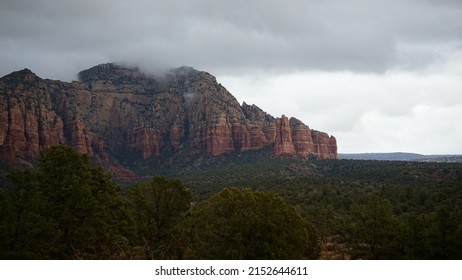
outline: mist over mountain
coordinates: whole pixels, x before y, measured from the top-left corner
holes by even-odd
[[[0,106],[2,110],[0,126],[0,157],[7,162],[28,161],[37,158],[41,149],[60,144],[66,144],[98,161],[112,171],[114,175],[124,178],[136,177],[135,173],[151,174],[160,169],[179,168],[212,164],[249,156],[265,158],[284,156],[292,156],[304,158],[337,159],[337,145],[335,137],[310,128],[295,117],[273,117],[255,105],[242,104],[208,73],[188,67],[175,68],[156,75],[144,73],[138,69],[109,63],[96,66],[78,73],[79,80],[70,83],[40,78],[28,69],[14,72],[0,79]]]

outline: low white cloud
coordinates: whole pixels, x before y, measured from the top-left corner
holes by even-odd
[[[385,74],[368,74],[348,72],[315,72],[309,71],[283,75],[257,76],[222,76],[218,79],[242,102],[257,104],[269,113],[278,116],[285,114],[299,118],[314,129],[323,130],[337,137],[340,152],[382,152],[405,151],[433,154],[438,153],[461,153],[462,126],[458,120],[462,120],[462,82],[459,70],[454,60],[450,60],[444,65],[435,65],[421,71],[391,71]],[[458,59],[461,54],[454,54],[452,59]]]

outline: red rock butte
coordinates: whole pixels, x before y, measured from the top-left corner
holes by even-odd
[[[19,158],[25,159],[36,158],[40,150],[58,144],[68,144],[79,152],[107,161],[129,154],[143,160],[180,153],[190,156],[218,156],[268,148],[272,149],[272,156],[291,155],[307,158],[337,159],[337,140],[326,133],[311,129],[299,120],[285,117],[275,118],[254,105],[240,104],[211,74],[186,67],[176,68],[157,75],[150,75],[136,69],[110,64],[102,64],[79,73],[79,81],[70,83],[40,78],[27,69],[12,73],[0,79],[0,155],[3,160],[13,161]]]

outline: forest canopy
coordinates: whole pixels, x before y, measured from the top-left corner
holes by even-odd
[[[103,169],[92,164],[87,156],[78,153],[66,146],[58,146],[42,151],[36,167],[11,171],[6,185],[0,187],[0,259],[318,259],[462,259],[462,171],[461,164],[449,164],[342,160],[332,161],[302,161],[294,159],[275,159],[269,162],[242,164],[195,174],[183,175],[180,180],[157,176],[141,182],[127,185],[117,185]]]

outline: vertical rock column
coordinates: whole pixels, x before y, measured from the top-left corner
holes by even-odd
[[[273,152],[275,156],[279,156],[285,154],[294,154],[296,153],[294,145],[293,145],[291,128],[290,127],[288,118],[283,114],[282,117],[276,119],[276,133],[274,150]]]

